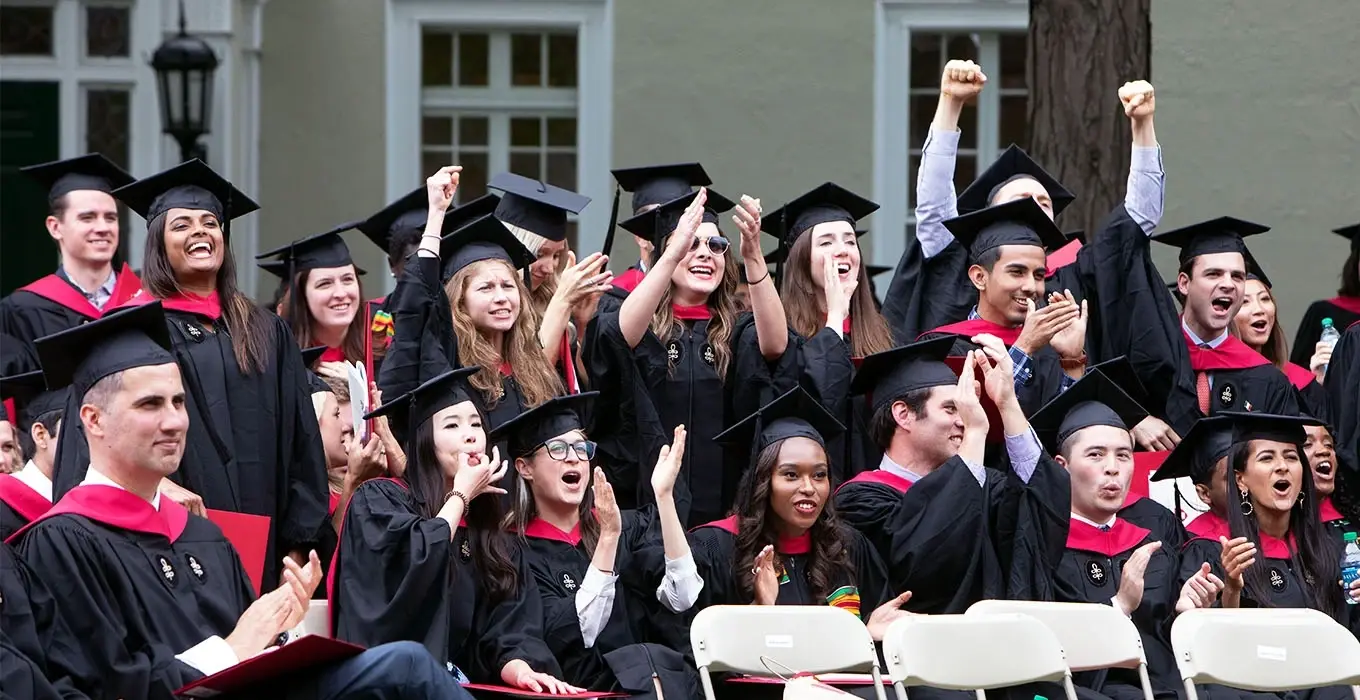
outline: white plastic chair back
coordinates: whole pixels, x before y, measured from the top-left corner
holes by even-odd
[[[293,637],[309,634],[324,636],[329,636],[329,613],[327,600],[311,600],[309,608],[300,624],[291,631]]]
[[[1194,610],[1181,614],[1173,624],[1171,638],[1180,674],[1190,700],[1197,698],[1195,683],[1214,683],[1252,691],[1273,692],[1339,685],[1360,686],[1360,642],[1347,629],[1319,610],[1295,609]],[[1360,699],[1360,688],[1353,688],[1356,697]]]
[[[960,690],[977,690],[980,700],[985,690],[1039,681],[1062,682],[1069,700],[1075,700],[1076,695],[1062,649],[1055,635],[1036,618],[1016,614],[976,615],[919,615],[899,619],[890,626],[884,638],[884,653],[890,678],[900,700],[907,700],[907,687],[922,686]]]
[[[700,611],[693,620],[690,632],[692,647],[707,699],[713,700],[714,694],[710,672],[730,672],[761,676],[790,675],[797,673],[864,672],[872,673],[877,696],[881,700],[886,699],[874,644],[869,632],[859,618],[845,610],[829,606],[750,606],[712,606]]]
[[[1152,700],[1153,696],[1141,636],[1133,622],[1110,606],[1097,604],[996,600],[984,600],[973,604],[967,611],[966,615],[985,614],[1023,614],[1036,618],[1054,633],[1063,649],[1069,669],[1074,672],[1112,668],[1138,669],[1145,700]]]

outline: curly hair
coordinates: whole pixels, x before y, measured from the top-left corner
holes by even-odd
[[[724,255],[724,273],[721,283],[708,297],[706,304],[711,316],[707,331],[707,339],[714,352],[714,366],[719,379],[725,381],[732,354],[731,343],[738,313],[737,296],[739,282],[738,263],[733,247],[729,246]],[[682,333],[684,329],[683,323],[675,318],[672,303],[674,287],[673,282],[664,293],[653,315],[650,328],[663,345],[675,334]]]
[[[777,542],[779,537],[778,517],[770,505],[771,484],[785,439],[766,447],[758,453],[753,468],[748,470],[739,484],[733,507],[738,523],[733,569],[737,573],[740,590],[747,599],[754,599],[754,577],[752,570],[755,558],[765,546]],[[819,516],[809,531],[812,544],[806,573],[809,586],[815,600],[825,600],[835,588],[834,582],[840,572],[853,571],[849,550],[849,538],[845,527],[836,515],[832,500],[827,499]]]
[[[499,369],[503,361],[509,364],[528,407],[538,406],[563,392],[561,379],[545,358],[537,335],[540,319],[529,301],[529,295],[518,273],[505,261],[493,259],[476,262],[456,272],[444,286],[451,305],[454,332],[458,345],[461,363],[465,366],[479,366],[483,368],[471,377],[470,384],[481,392],[487,409],[495,407],[504,394]],[[494,348],[474,325],[462,301],[470,279],[489,266],[501,265],[514,280],[520,302],[518,314],[510,331],[504,335],[503,348]]]
[[[780,297],[784,301],[790,328],[804,338],[810,338],[826,325],[827,315],[824,298],[818,293],[811,268],[811,235],[804,231],[796,239],[790,251],[780,286]],[[852,357],[862,357],[894,348],[894,340],[888,324],[875,303],[865,265],[859,265],[858,283],[850,302],[850,339]]]

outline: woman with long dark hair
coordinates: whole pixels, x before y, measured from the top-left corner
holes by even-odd
[[[1306,425],[1306,440],[1302,445],[1311,473],[1312,481],[1319,500],[1319,515],[1324,524],[1341,540],[1347,532],[1360,532],[1360,496],[1356,495],[1360,488],[1360,473],[1354,468],[1345,467],[1340,461],[1336,448],[1333,430],[1330,425]]]
[[[1324,319],[1331,319],[1333,327],[1341,333],[1360,320],[1360,223],[1333,229],[1334,233],[1348,240],[1350,244],[1349,254],[1343,264],[1340,276],[1341,284],[1335,297],[1314,302],[1308,307],[1296,332],[1291,359],[1295,364],[1307,366],[1316,355],[1323,354],[1325,359],[1330,356],[1330,352],[1323,353],[1323,348],[1318,347]]]
[[[503,514],[496,484],[509,468],[495,448],[487,455],[486,418],[467,382],[481,368],[467,367],[439,375],[367,416],[403,414],[412,432],[405,442],[408,459],[403,477],[370,479],[357,488],[347,507],[330,576],[331,618],[335,637],[368,646],[399,640],[421,641],[437,660],[451,662],[468,680],[536,691],[567,692],[573,689],[557,679],[560,668],[542,640],[542,610],[535,586],[524,561],[501,526]]]
[[[364,291],[361,277],[365,272],[354,264],[348,247],[339,234],[352,228],[354,224],[345,224],[332,230],[296,241],[285,246],[260,254],[257,258],[274,258],[257,264],[263,269],[283,279],[287,288],[279,302],[279,315],[287,322],[301,348],[326,347],[320,358],[323,375],[336,376],[333,370],[328,372],[328,363],[365,363],[371,313],[365,313]],[[372,345],[375,353],[385,349],[384,341]]]
[[[236,271],[228,222],[258,209],[258,205],[202,162],[194,160],[115,190],[114,196],[148,220],[143,272],[143,293],[128,303],[162,302],[186,390],[185,405],[191,419],[179,471],[162,482],[162,494],[200,514],[209,508],[269,517],[270,535],[265,561],[265,582],[277,581],[281,571],[280,557],[287,554],[303,564],[325,519],[328,501],[325,463],[301,352],[286,324],[258,306],[236,287]],[[56,477],[57,496],[81,483],[88,465],[87,448],[82,430],[62,430]]]
[[[1186,546],[1182,558],[1182,573],[1207,562],[1226,584],[1219,601],[1222,607],[1305,607],[1322,611],[1353,630],[1360,630],[1360,616],[1345,601],[1346,596],[1360,596],[1360,581],[1343,589],[1338,561],[1342,552],[1319,518],[1319,500],[1302,446],[1306,439],[1304,425],[1316,422],[1307,418],[1261,414],[1232,414],[1232,444],[1227,453],[1227,499],[1234,506],[1227,509],[1226,526],[1199,533]]]
[[[1243,302],[1234,318],[1233,331],[1249,348],[1261,354],[1284,373],[1298,392],[1302,409],[1309,415],[1326,418],[1327,396],[1321,382],[1327,359],[1316,353],[1310,358],[1307,367],[1290,362],[1287,340],[1277,321],[1277,302],[1272,285],[1254,258],[1248,255],[1248,273],[1243,296]]]
[[[498,427],[492,437],[506,436],[518,479],[510,529],[521,537],[544,607],[544,639],[562,665],[566,682],[596,690],[621,690],[654,698],[661,692],[674,697],[691,697],[697,688],[697,676],[675,649],[647,642],[659,641],[657,630],[667,624],[656,617],[677,617],[672,611],[689,609],[702,587],[671,493],[683,458],[684,428],[677,427],[672,448],[664,448],[651,478],[657,502],[641,510],[620,510],[602,469],[590,467],[596,444],[587,439],[582,424],[595,393],[560,396]],[[653,556],[658,549],[664,550],[664,562]]]

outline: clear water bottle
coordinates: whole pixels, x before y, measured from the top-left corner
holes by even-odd
[[[1360,543],[1357,543],[1357,532],[1347,532],[1344,536],[1344,551],[1340,562],[1343,586],[1346,591],[1346,600],[1348,604],[1360,604],[1360,600],[1349,595],[1349,590],[1352,582],[1360,578]]]
[[[1323,328],[1320,337],[1320,342],[1327,343],[1330,347],[1334,348],[1341,336],[1340,332],[1334,327],[1333,321],[1330,317],[1322,319],[1322,324]],[[1328,365],[1323,365],[1322,370],[1325,377],[1327,371]]]

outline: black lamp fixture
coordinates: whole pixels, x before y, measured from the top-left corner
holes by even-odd
[[[163,124],[163,133],[171,135],[179,143],[183,160],[198,158],[206,161],[206,148],[198,139],[210,131],[211,105],[214,72],[220,62],[206,41],[187,33],[183,0],[180,0],[179,34],[163,42],[153,53],[150,64],[157,74]]]

